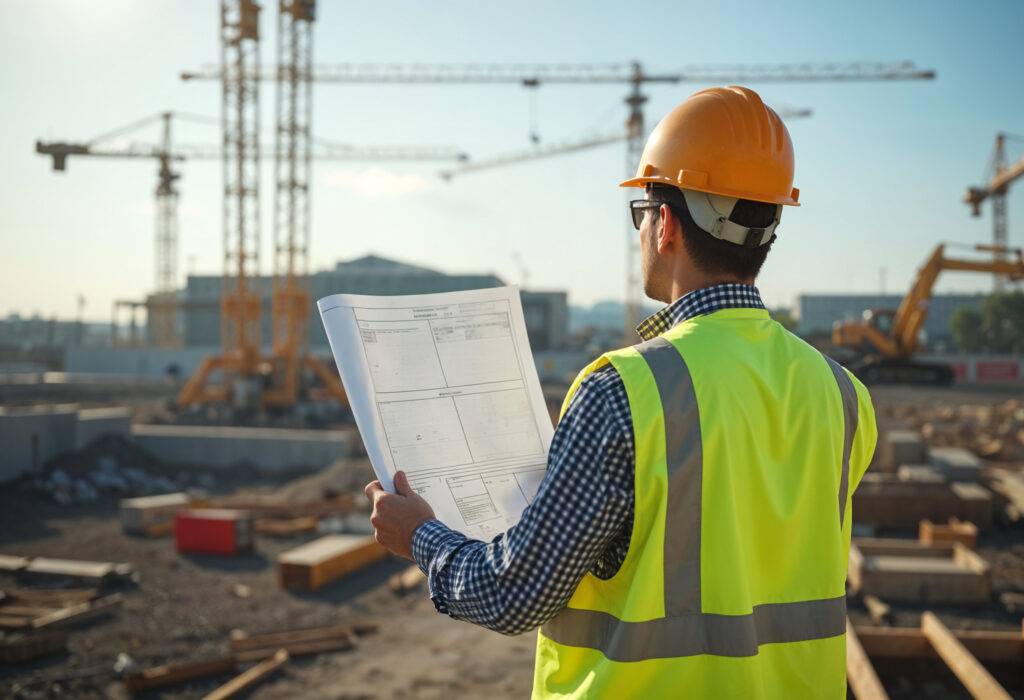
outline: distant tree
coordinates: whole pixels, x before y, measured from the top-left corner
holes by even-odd
[[[788,330],[795,333],[798,323],[796,319],[792,314],[788,308],[778,308],[770,311],[770,314],[773,319],[782,325]]]
[[[981,313],[967,307],[959,307],[952,316],[950,323],[952,337],[958,349],[962,352],[973,353],[981,351],[983,346],[982,329],[983,322]]]
[[[1017,290],[1007,293],[989,295],[984,301],[980,312],[965,308],[958,309],[951,319],[951,331],[957,347],[963,352],[985,352],[1007,354],[1024,352],[1024,292]]]

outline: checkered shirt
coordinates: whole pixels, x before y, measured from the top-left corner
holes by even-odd
[[[581,384],[556,429],[549,452],[547,473],[534,499],[515,526],[488,542],[470,539],[434,519],[422,524],[413,535],[413,556],[428,578],[429,594],[438,612],[513,636],[540,626],[563,609],[587,571],[604,580],[616,574],[628,550],[633,521],[635,456],[630,409],[623,381],[610,364],[591,373]],[[686,319],[727,308],[765,308],[755,286],[727,283],[692,291],[643,321],[636,330],[643,340],[651,339]]]

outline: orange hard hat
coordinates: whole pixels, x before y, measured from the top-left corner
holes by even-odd
[[[793,187],[794,159],[792,142],[787,128],[777,113],[764,103],[756,92],[743,86],[711,87],[695,93],[665,116],[650,135],[642,155],[635,178],[621,182],[621,187],[642,187],[648,184],[663,184],[710,194],[776,204],[798,206],[799,190]]]

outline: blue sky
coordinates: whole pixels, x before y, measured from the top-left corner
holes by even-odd
[[[695,64],[912,60],[939,73],[936,82],[754,86],[770,104],[814,109],[813,118],[791,121],[803,207],[787,211],[760,284],[769,304],[789,304],[802,292],[877,291],[883,266],[889,291],[902,291],[935,242],[989,242],[990,214],[974,220],[960,200],[966,186],[981,181],[996,130],[1024,133],[1023,2],[650,2],[635,6],[616,2],[348,2],[321,0],[315,39],[316,62],[614,62],[640,60],[653,72]],[[61,175],[32,150],[35,139],[85,139],[166,108],[218,116],[220,88],[214,83],[181,83],[178,72],[218,59],[217,6],[213,0],[0,0],[0,92],[5,107],[0,152],[0,312],[73,315],[77,293],[85,294],[87,318],[108,319],[112,298],[138,298],[152,286],[155,163],[73,159]],[[625,236],[624,145],[612,145],[577,154],[468,176],[446,184],[435,177],[438,165],[349,163],[316,164],[313,197],[312,268],[371,252],[453,271],[494,271],[510,282],[522,282],[520,255],[533,287],[568,289],[573,304],[623,296]],[[530,96],[518,86],[350,86],[316,85],[313,130],[322,137],[356,144],[453,145],[479,158],[528,147]],[[188,163],[181,168],[180,271],[220,272],[220,175],[216,164]],[[540,136],[548,143],[621,128],[623,86],[541,86],[536,97]],[[648,87],[648,127],[700,85]],[[1024,191],[1009,195],[1010,239],[1019,245],[1024,224]],[[940,291],[989,289],[985,277],[951,274],[939,282]],[[274,2],[264,2],[262,58],[272,63],[274,54]],[[216,143],[216,127],[183,126],[176,136],[183,143]],[[264,251],[270,248],[271,169],[264,172]],[[270,137],[274,89],[263,85],[263,124]],[[135,138],[155,141],[155,129]]]

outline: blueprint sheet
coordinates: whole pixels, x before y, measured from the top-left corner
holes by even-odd
[[[535,495],[544,475],[553,429],[530,350],[519,293],[515,286],[449,293],[385,297],[338,294],[317,301],[325,330],[359,429],[376,475],[386,490],[393,491],[393,474],[405,470],[413,488],[431,504],[437,517],[448,526],[473,538],[487,540],[515,524]]]

